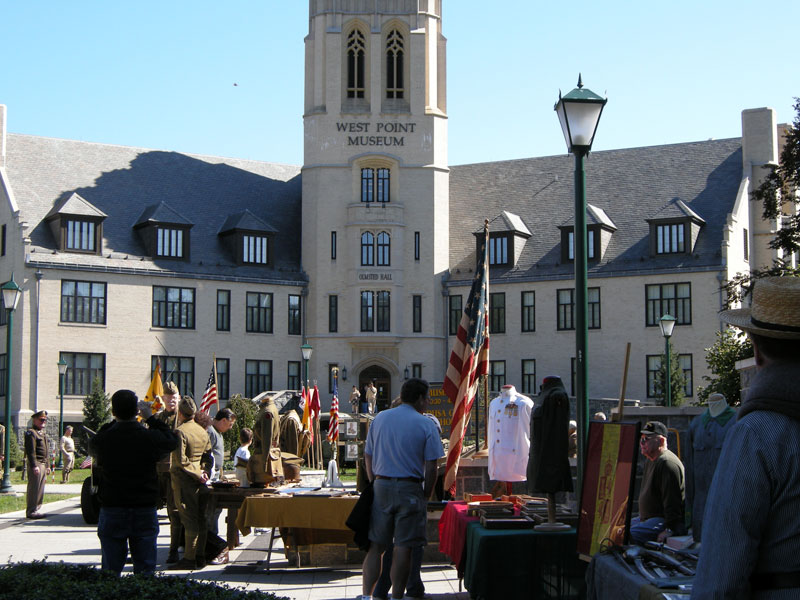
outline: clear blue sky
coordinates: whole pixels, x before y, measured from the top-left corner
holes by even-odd
[[[800,81],[794,29],[800,20],[800,2],[793,0],[759,3],[736,0],[674,0],[670,2],[579,1],[575,2],[444,0],[444,34],[448,39],[449,163],[458,164],[566,153],[563,138],[553,108],[560,88],[566,93],[575,86],[580,71],[586,87],[609,98],[594,146],[598,150],[741,136],[741,110],[769,105],[777,110],[779,123],[793,120],[793,96],[800,96]],[[2,11],[0,103],[8,106],[8,128],[10,132],[302,165],[304,36],[309,32],[306,0],[165,1],[35,0],[5,2]]]

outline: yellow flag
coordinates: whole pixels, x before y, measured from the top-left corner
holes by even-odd
[[[160,363],[157,362],[151,383],[145,396],[144,400],[152,405],[153,412],[163,409],[163,404],[155,396],[162,397],[164,392],[160,372]]]
[[[306,387],[302,387],[302,397],[304,404],[302,419],[302,426],[304,431],[309,430],[310,404],[310,393],[307,393]]]

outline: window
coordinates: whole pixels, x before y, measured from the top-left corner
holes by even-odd
[[[105,307],[106,303],[106,284],[97,282],[62,280],[61,291],[61,322],[68,322],[102,324],[106,323]]]
[[[414,260],[420,261],[421,245],[420,232],[414,232]]]
[[[374,293],[370,291],[361,291],[361,325],[360,330],[363,332],[374,330]]]
[[[522,381],[522,394],[537,394],[536,385],[536,361],[533,359],[523,359],[521,363]]]
[[[390,291],[384,291],[374,292],[370,291],[361,291],[361,331],[363,332],[375,330],[379,332],[386,332],[390,331]]]
[[[577,362],[575,358],[571,356],[571,388],[570,395],[577,396],[575,391],[576,387],[577,375]]]
[[[298,295],[288,295],[288,335],[301,335],[301,297]]]
[[[492,392],[499,392],[506,381],[505,361],[501,360],[497,361],[490,361],[489,368],[489,390]]]
[[[693,381],[692,354],[680,354],[678,357],[680,368],[683,374],[685,380],[684,387],[684,396],[689,397],[693,397]]]
[[[489,241],[489,265],[508,265],[508,236],[498,236],[496,237],[490,236]]]
[[[8,316],[8,312],[6,309],[2,293],[0,293],[0,326],[4,326],[7,325]]]
[[[489,329],[491,333],[505,333],[505,293],[490,293],[489,303],[490,316]]]
[[[184,238],[182,229],[156,227],[156,256],[161,257],[178,258],[182,258],[184,254]]]
[[[412,366],[412,377],[417,378],[422,378],[422,364],[420,363],[413,363]]]
[[[347,98],[358,98],[363,99],[365,96],[365,38],[363,33],[359,30],[355,29],[348,36],[346,45],[347,53]]]
[[[230,398],[230,380],[229,359],[225,358],[217,358],[216,362],[217,378],[218,396],[220,400],[226,400]]]
[[[338,371],[338,364],[334,363],[328,363],[328,393],[333,395],[334,383],[334,374],[335,370]]]
[[[377,266],[390,266],[390,237],[388,233],[384,231],[379,233],[377,236]]]
[[[376,328],[378,332],[386,332],[390,331],[390,291],[380,291],[376,293],[377,299]]]
[[[557,330],[572,330],[575,328],[574,321],[574,289],[562,289],[557,291]]]
[[[0,354],[0,397],[5,397],[7,390],[8,364],[7,366],[7,353],[2,353],[4,354]]]
[[[417,333],[422,331],[422,295],[412,295],[412,318],[413,332]]]
[[[216,327],[217,331],[230,331],[230,290],[217,290],[217,300]]]
[[[749,238],[748,229],[744,228],[743,231],[743,258],[745,261],[749,261]],[[5,232],[5,229],[2,231]],[[3,248],[5,247],[3,244]]]
[[[338,295],[329,295],[329,332],[338,332]]]
[[[67,371],[64,377],[64,386],[63,391],[64,395],[72,395],[87,396],[91,391],[93,382],[95,378],[99,379],[102,388],[105,389],[105,354],[61,352],[59,358],[67,363]]]
[[[337,258],[337,232],[332,230],[331,235],[331,259],[334,260]]]
[[[587,319],[587,325],[588,329],[599,329],[601,326],[601,313],[600,292],[600,288],[587,288],[587,295],[588,310]]]
[[[376,201],[385,203],[390,201],[390,169],[386,168],[361,168],[361,202],[367,203]]]
[[[686,251],[684,239],[685,223],[668,224],[656,225],[656,254],[682,253]]]
[[[65,222],[66,226],[65,237],[65,249],[90,252],[96,252],[96,227],[94,222],[81,220],[67,219]]]
[[[595,258],[595,231],[592,229],[587,229],[587,258],[591,260]],[[568,238],[567,249],[568,253],[568,260],[574,260],[574,231],[568,231]]]
[[[0,228],[0,256],[5,256],[6,254],[7,227],[4,223]]]
[[[187,288],[153,286],[153,309],[152,326],[154,327],[194,329],[195,309],[195,289]]]
[[[386,99],[400,99],[404,98],[404,39],[401,33],[396,30],[392,30],[387,37],[386,48]]]
[[[448,328],[449,335],[457,335],[459,326],[462,316],[463,311],[462,306],[462,296],[458,295],[450,295],[448,299],[449,330]]]
[[[151,378],[158,360],[161,366],[161,376],[163,382],[172,381],[177,385],[182,395],[194,395],[194,357],[167,356],[151,356]]]
[[[242,237],[242,262],[253,264],[268,264],[269,259],[268,248],[268,236],[263,236],[243,234]]]
[[[660,389],[660,381],[659,376],[663,354],[659,355],[649,355],[646,357],[647,361],[647,397],[652,398],[664,395],[664,391]],[[693,381],[692,354],[679,354],[678,359],[679,367],[684,377],[684,396],[689,397],[693,397]]]
[[[646,357],[647,365],[647,398],[653,398],[657,396],[656,383],[658,374],[660,370],[661,366],[662,355],[649,355]]]
[[[370,266],[374,265],[374,235],[370,232],[364,232],[361,236],[361,266]]]
[[[292,390],[299,390],[301,387],[301,380],[300,369],[301,365],[300,361],[289,361],[287,364],[287,389]]]
[[[272,361],[266,360],[246,360],[245,379],[245,396],[252,399],[262,392],[272,390]]]
[[[665,284],[646,285],[646,326],[658,326],[661,317],[668,314],[676,318],[676,325],[691,325],[691,284],[687,283]]]
[[[266,293],[248,292],[246,295],[246,331],[258,333],[273,333],[273,305],[271,293]]]
[[[531,291],[521,292],[521,332],[531,332],[535,331],[535,292]]]

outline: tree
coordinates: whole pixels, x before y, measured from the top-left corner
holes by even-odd
[[[724,395],[729,405],[739,404],[741,400],[741,385],[739,373],[736,369],[735,364],[738,360],[753,357],[753,347],[747,336],[731,328],[726,328],[725,330],[717,334],[717,340],[713,346],[706,349],[706,361],[713,376],[704,375],[703,379],[709,383],[698,391],[698,399],[704,404],[711,393],[720,393]]]
[[[92,383],[92,388],[90,394],[85,397],[83,403],[83,415],[84,413],[83,425],[96,433],[103,425],[111,420],[112,416],[109,396],[104,391],[101,382],[99,378],[95,378]],[[80,449],[86,454],[86,448]]]
[[[670,346],[670,369],[671,373],[670,382],[670,394],[672,406],[680,406],[685,401],[685,395],[684,391],[686,380],[685,376],[681,367],[679,357],[672,346]],[[666,354],[662,354],[659,370],[654,375],[654,387],[655,397],[659,400],[661,405],[666,405],[665,372],[666,374]]]
[[[230,430],[223,435],[224,444],[230,451],[232,457],[239,445],[239,437],[240,431],[244,428],[254,429],[258,408],[257,404],[250,399],[246,398],[239,394],[235,394],[229,399],[228,406],[236,415],[236,420]]]

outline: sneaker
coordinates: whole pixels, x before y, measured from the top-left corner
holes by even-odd
[[[28,515],[27,514],[27,519],[33,519],[31,520],[42,519],[46,517],[46,515],[45,514],[37,512],[35,512]]]

